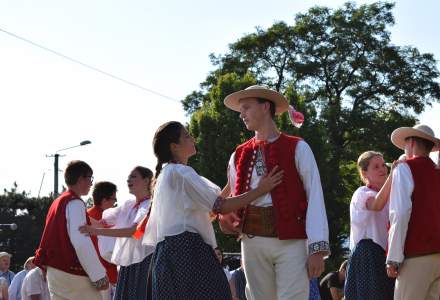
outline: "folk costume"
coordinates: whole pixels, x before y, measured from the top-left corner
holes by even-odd
[[[329,253],[328,232],[328,225],[319,173],[313,154],[307,143],[300,138],[282,133],[271,140],[263,141],[253,138],[237,147],[229,162],[229,175],[233,194],[237,195],[257,187],[261,177],[268,173],[276,166],[284,171],[283,181],[269,193],[257,199],[239,212],[242,222],[242,235],[241,244],[244,268],[247,281],[247,299],[309,299],[309,281],[306,268],[307,256],[319,252]],[[244,90],[229,95],[224,102],[228,108],[239,111],[239,103],[241,99],[252,98],[264,99],[275,103],[276,115],[289,110],[288,102],[280,93],[258,86],[252,86]]]
[[[189,166],[173,163],[167,163],[163,168],[157,179],[155,189],[155,199],[142,243],[156,247],[152,261],[152,299],[198,299],[202,300],[231,299],[231,291],[223,269],[216,256],[214,250],[217,246],[216,240],[210,218],[210,213],[217,210],[223,199],[219,197],[221,191],[219,187],[205,178],[201,177]]]
[[[86,236],[80,233],[78,229],[82,225],[86,224],[90,225],[90,220],[86,212],[85,203],[72,191],[68,190],[62,194],[54,201],[50,207],[46,217],[46,222],[40,243],[35,255],[34,264],[47,271],[47,279],[49,290],[51,295],[51,299],[67,299],[71,300],[82,299],[101,299],[100,293],[91,283],[107,277],[105,269],[100,261],[97,250],[97,238]]]
[[[437,299],[440,292],[440,205],[439,199],[440,191],[440,169],[428,156],[415,156],[398,165],[394,170],[390,198],[390,216],[389,249],[386,263],[398,266],[399,272],[396,282],[395,299]],[[401,149],[405,149],[405,139],[411,137],[418,137],[435,143],[432,151],[439,151],[440,140],[435,137],[432,129],[425,125],[417,125],[411,128],[402,127],[395,130],[392,134],[391,139],[394,145]]]
[[[129,299],[147,299],[147,280],[149,267],[154,247],[144,246],[141,241],[133,237],[119,237],[115,238],[115,242],[111,257],[111,263],[121,266],[120,267],[114,300],[118,299],[122,300]],[[125,201],[121,206],[107,209],[103,213],[102,222],[108,226],[114,228],[125,228],[140,224],[146,218],[151,206],[151,201],[150,197],[146,197],[139,202],[133,199]]]
[[[385,265],[387,241],[388,234],[387,229],[389,220],[388,216],[389,210],[389,201],[381,211],[372,211],[368,210],[366,204],[369,198],[374,197],[379,192],[370,186],[362,186],[356,190],[352,197],[350,205],[350,243],[349,245],[351,253],[348,263],[344,292],[346,300],[367,299],[393,299],[394,289],[394,280],[387,276]]]

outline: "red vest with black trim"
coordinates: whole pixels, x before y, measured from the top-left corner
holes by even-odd
[[[404,250],[405,257],[426,255],[436,253],[440,253],[440,170],[436,168],[435,163],[428,157],[416,157],[406,161],[410,168],[414,183],[414,189],[412,195],[412,205],[411,216],[409,221]]]
[[[237,147],[235,153],[236,180],[235,185],[235,195],[241,194],[249,190],[251,178],[257,154],[258,148],[261,147],[264,157],[266,170],[269,172],[276,166],[284,171],[282,183],[280,184],[271,191],[271,195],[274,212],[274,219],[275,229],[280,240],[297,239],[307,239],[305,227],[306,214],[308,204],[305,190],[301,179],[296,168],[295,159],[295,152],[297,144],[302,138],[286,135],[282,133],[276,141],[270,143],[258,141],[254,138]],[[246,209],[242,209],[239,214],[242,218],[246,218]]]
[[[67,229],[66,210],[67,204],[71,201],[80,198],[71,191],[66,191],[57,198],[51,205],[47,214],[45,227],[42,236],[39,247],[36,251],[34,262],[39,267],[44,269],[48,266],[58,269],[71,274],[83,276],[88,276],[81,265],[79,261],[74,248],[70,240]],[[92,237],[92,242],[98,254],[97,240],[96,237]],[[87,225],[90,225],[90,220],[88,215],[86,214]]]

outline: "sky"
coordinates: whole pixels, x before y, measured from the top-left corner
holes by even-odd
[[[118,185],[118,199],[122,201],[130,197],[126,184],[127,175],[137,164],[154,169],[156,163],[151,143],[155,130],[165,121],[176,120],[184,123],[188,120],[179,101],[198,87],[212,68],[209,58],[209,53],[224,54],[229,44],[246,34],[254,32],[257,25],[265,29],[278,20],[293,24],[295,15],[317,4],[338,8],[346,1],[274,0],[269,2],[260,0],[178,1],[52,0],[0,0],[0,29],[27,39],[69,57],[166,96],[162,97],[94,71],[36,47],[0,31],[0,129],[2,141],[0,145],[0,189],[10,189],[15,181],[19,188],[35,196],[47,196],[53,189],[53,158],[47,156],[61,149],[77,145],[84,140],[90,140],[92,144],[63,151],[59,161],[59,181],[63,182],[62,171],[70,160],[79,159],[87,161],[93,167],[95,181],[108,180]],[[440,1],[422,1],[398,0],[394,12],[396,23],[391,29],[393,43],[400,45],[413,45],[423,52],[433,53],[436,59],[440,59],[440,43],[438,37]],[[440,105],[436,104],[418,117],[420,121],[431,126],[440,137]],[[358,5],[374,1],[357,1]]]

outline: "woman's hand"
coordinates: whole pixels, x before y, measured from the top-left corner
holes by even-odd
[[[278,168],[280,167],[276,166],[270,171],[270,173],[264,176],[260,181],[258,185],[258,187],[263,193],[267,193],[269,192],[278,185],[282,182],[283,175],[284,171]]]

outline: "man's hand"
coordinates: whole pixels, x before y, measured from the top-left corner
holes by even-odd
[[[320,252],[318,252],[309,256],[307,262],[307,267],[308,275],[309,279],[320,276],[324,270],[325,266],[324,261],[324,253]]]
[[[387,273],[388,277],[393,278],[397,278],[399,274],[399,271],[397,265],[391,264],[387,264],[386,270],[387,268]]]
[[[240,232],[240,224],[241,220],[235,212],[230,212],[232,213],[224,214],[220,214],[219,217],[219,224],[221,229],[223,233],[228,234],[236,234]]]
[[[92,282],[92,284],[96,289],[102,291],[100,290],[105,290],[109,288],[109,281],[107,276],[106,276],[94,282]]]

